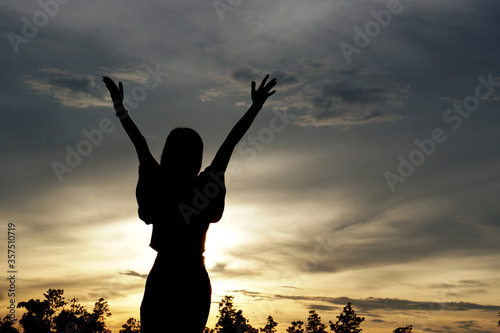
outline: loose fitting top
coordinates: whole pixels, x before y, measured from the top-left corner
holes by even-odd
[[[150,247],[160,253],[165,253],[180,258],[191,256],[202,256],[205,250],[205,238],[210,223],[219,221],[223,212],[226,191],[223,172],[216,173],[209,167],[199,174],[191,185],[176,190],[168,178],[176,175],[165,175],[162,171],[159,164],[155,161],[155,163],[145,163],[139,165],[139,177],[136,189],[136,194],[139,218],[147,224],[152,224],[153,228]]]

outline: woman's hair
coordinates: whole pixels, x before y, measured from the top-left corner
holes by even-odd
[[[199,134],[191,128],[180,127],[172,130],[168,136],[165,143],[161,158],[160,165],[167,171],[197,176],[201,168],[203,153],[203,142]]]

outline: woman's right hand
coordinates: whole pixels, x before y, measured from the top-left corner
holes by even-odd
[[[274,78],[269,82],[266,84],[267,79],[269,78],[269,74],[267,74],[256,91],[256,85],[255,81],[252,81],[251,86],[251,96],[253,103],[258,105],[261,107],[263,106],[267,99],[269,97],[274,94],[276,90],[271,91],[271,90],[277,83],[276,78]]]
[[[106,76],[103,76],[102,78],[109,92],[115,108],[124,106],[123,105],[124,97],[123,86],[122,82],[119,82],[119,88],[112,79]]]

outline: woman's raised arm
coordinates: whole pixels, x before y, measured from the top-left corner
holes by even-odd
[[[249,109],[242,118],[238,121],[229,134],[217,152],[215,157],[210,167],[216,172],[225,171],[235,147],[242,138],[249,128],[257,115],[262,108],[268,97],[274,94],[276,90],[270,91],[277,83],[276,79],[274,78],[266,84],[267,79],[269,78],[269,73],[262,81],[257,90],[255,89],[256,85],[255,81],[252,81],[251,88],[251,96],[253,103]]]
[[[120,119],[122,125],[135,147],[140,164],[155,161],[151,153],[144,137],[134,122],[133,122],[123,104],[124,97],[123,86],[122,82],[120,82],[118,87],[113,80],[107,76],[103,76],[103,80],[109,92],[117,115]]]

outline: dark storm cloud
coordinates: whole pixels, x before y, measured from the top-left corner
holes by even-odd
[[[360,66],[351,69],[343,67],[334,68],[326,65],[322,66],[320,62],[315,62],[315,68],[324,67],[324,72],[320,74],[311,74],[304,85],[293,91],[298,97],[284,97],[291,107],[306,113],[299,117],[299,124],[303,126],[350,126],[370,123],[385,122],[395,122],[403,117],[396,112],[404,106],[410,89],[409,84],[404,84],[398,81],[397,77],[385,70],[376,66]],[[309,64],[314,61],[306,58],[303,63]],[[306,65],[306,72],[310,66]]]
[[[256,80],[256,78],[260,77],[261,73],[255,69],[246,66],[242,66],[231,70],[231,77],[247,85],[249,81],[250,82]],[[279,83],[279,85],[284,87],[293,85],[297,85],[301,83],[301,79],[298,75],[293,73],[280,70],[275,70],[268,74],[270,75],[269,79],[276,78]]]
[[[231,77],[246,84],[247,82],[254,80],[256,76],[257,78],[258,72],[253,69],[249,67],[241,67],[234,69],[231,73]]]
[[[321,93],[323,98],[338,97],[344,102],[350,104],[348,103],[370,104],[378,102],[383,102],[387,93],[385,89],[381,87],[366,87],[354,86],[351,82],[343,81],[338,81],[338,82],[323,84]]]
[[[280,86],[283,85],[284,87],[289,86],[297,85],[301,83],[301,80],[299,76],[293,73],[290,73],[280,70],[276,71],[274,71],[270,74],[270,78],[276,78],[280,85]]]

